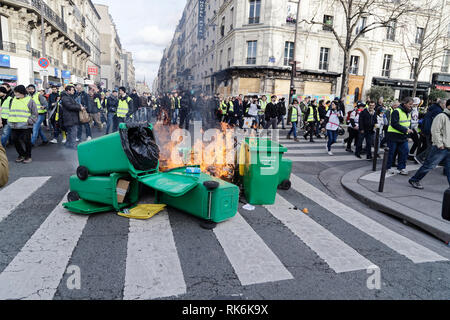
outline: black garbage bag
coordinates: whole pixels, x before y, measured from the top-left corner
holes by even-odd
[[[145,171],[157,169],[159,156],[159,148],[155,141],[155,138],[152,130],[147,126],[135,125],[127,124],[128,129],[120,129],[120,137],[124,151],[130,161],[136,170]]]

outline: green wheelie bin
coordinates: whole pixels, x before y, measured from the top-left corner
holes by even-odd
[[[112,173],[128,173],[135,177],[148,174],[157,173],[159,165],[159,150],[153,134],[153,127],[151,124],[146,127],[140,126],[131,126],[125,123],[121,123],[119,127],[119,131],[102,137],[81,143],[78,147],[78,154],[79,166],[77,169],[77,175],[79,179],[86,180],[89,175],[108,175]],[[147,144],[142,149],[150,154],[143,160],[133,149],[138,143],[143,143]]]
[[[102,212],[118,211],[122,209],[133,205],[139,201],[139,183],[128,174],[114,173],[108,176],[91,176],[84,180],[79,179],[76,175],[70,178],[70,192],[68,195],[68,202],[62,205],[70,211],[76,213],[88,214]],[[127,190],[122,189],[119,185],[119,182],[128,182]],[[119,196],[123,197],[123,201],[119,201]]]
[[[242,181],[245,196],[249,204],[256,205],[271,205],[275,203],[277,190],[279,185],[286,184],[285,188],[289,189],[288,183],[290,174],[292,169],[292,162],[288,161],[283,161],[282,157],[283,153],[287,152],[287,148],[277,143],[266,138],[246,137],[242,145],[244,149],[245,156]]]

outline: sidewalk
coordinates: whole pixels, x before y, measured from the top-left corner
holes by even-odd
[[[450,223],[442,218],[442,205],[444,192],[449,186],[446,178],[443,174],[443,168],[438,168],[429,173],[422,182],[425,189],[421,190],[414,189],[409,185],[408,180],[418,169],[421,165],[415,165],[408,163],[407,170],[410,171],[409,176],[393,175],[387,174],[383,193],[378,192],[380,175],[380,171],[372,172],[372,164],[349,172],[342,177],[341,182],[343,186],[350,194],[370,207],[376,210],[395,216],[412,224],[430,233],[436,237],[447,243],[450,241]],[[378,169],[382,169],[380,160],[378,163]]]

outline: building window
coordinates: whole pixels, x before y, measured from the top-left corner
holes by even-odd
[[[325,15],[324,14],[323,21],[324,25],[323,26],[323,30],[328,31],[332,31],[333,23],[333,16]]]
[[[396,26],[396,22],[395,21],[391,21],[388,26],[387,28],[387,32],[386,39],[388,40],[395,41]]]
[[[260,12],[261,0],[250,0],[249,22],[249,24],[253,24],[261,22],[260,21]]]
[[[228,48],[227,57],[227,66],[230,67],[231,67],[231,48]]]
[[[290,23],[294,24],[296,23],[297,13],[298,4],[294,2],[289,1],[287,5],[287,12],[286,23]]]
[[[257,41],[247,41],[248,52],[247,55],[247,64],[256,64],[257,45]]]
[[[382,73],[383,78],[384,77],[390,77],[391,68],[392,66],[392,62],[393,56],[388,54],[385,54],[384,57]]]
[[[234,8],[231,8],[230,13],[231,18],[230,31],[233,30],[234,16]]]
[[[450,58],[450,50],[448,49],[446,49],[443,58],[443,63],[441,68],[441,72],[447,73],[449,72]]]
[[[418,66],[418,58],[413,58],[410,74],[410,79],[414,79],[415,73]]]
[[[351,56],[350,63],[350,71],[349,69],[350,74],[357,75],[358,75],[359,69],[359,56]]]
[[[423,39],[424,35],[424,28],[417,27],[416,37],[415,42],[417,44],[422,44]]]
[[[285,46],[284,61],[284,65],[287,66],[288,66],[292,63],[294,59],[293,55],[294,47],[294,43],[292,42],[285,42]]]
[[[329,48],[326,48],[322,47],[320,51],[319,70],[324,70],[328,71],[329,61]]]
[[[356,28],[356,35],[358,35],[361,31],[362,30],[366,27],[367,21],[367,17],[362,17],[359,21],[359,22]]]
[[[224,37],[225,31],[225,17],[222,17],[222,21],[220,29],[220,33],[221,37]]]

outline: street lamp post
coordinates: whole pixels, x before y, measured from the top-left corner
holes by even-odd
[[[296,49],[297,45],[298,27],[298,23],[300,15],[300,6],[301,0],[298,0],[298,4],[296,17],[295,28],[294,44],[293,53],[293,59],[291,71],[290,91],[289,96],[289,103],[293,104],[292,103],[292,99],[294,92],[295,89],[294,80],[296,72]]]
[[[45,35],[44,16],[44,4],[45,3],[41,2],[41,28],[42,48],[42,55],[45,59],[46,57],[46,48],[45,41],[46,43]],[[43,88],[44,90],[47,89],[48,85],[47,76],[46,74],[42,73],[43,79]]]

